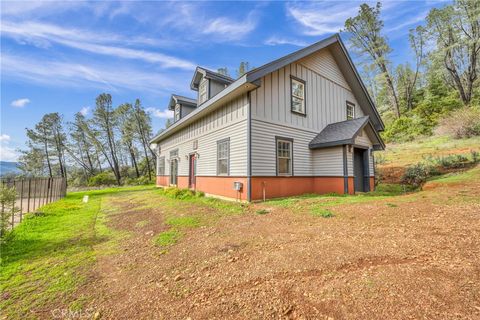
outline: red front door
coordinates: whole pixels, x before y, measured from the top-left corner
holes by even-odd
[[[196,158],[195,154],[191,154],[189,157],[189,188],[194,189],[196,188]]]

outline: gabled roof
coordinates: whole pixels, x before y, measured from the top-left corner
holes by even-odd
[[[208,79],[211,79],[217,82],[228,85],[235,81],[234,79],[228,76],[207,69],[199,66],[197,66],[192,79],[191,84],[190,86],[192,90],[198,91],[198,87],[203,76],[204,77]]]
[[[368,116],[372,127],[379,131],[384,130],[384,125],[377,110],[350,57],[339,35],[334,35],[279,59],[273,61],[258,68],[251,70],[241,77],[235,80],[231,78],[204,68],[197,67],[191,83],[191,88],[196,91],[202,76],[227,84],[226,88],[214,97],[205,102],[193,112],[189,114],[152,139],[150,143],[155,143],[169,136],[205,114],[216,109],[222,101],[227,101],[240,93],[251,90],[260,85],[260,81],[263,76],[301,59],[315,52],[328,47],[336,61],[346,80],[353,92],[358,102]]]
[[[371,125],[368,115],[363,117],[329,124],[309,143],[309,149],[317,149],[335,146],[346,145],[351,145],[355,144],[355,139],[360,132],[368,125]],[[369,135],[375,149],[384,149],[384,143],[373,128],[369,128],[373,130],[367,130],[367,134]]]
[[[197,107],[197,103],[196,99],[194,99],[186,97],[179,95],[172,94],[169,103],[168,108],[169,110],[173,110],[175,107],[175,106],[177,103],[195,108]]]
[[[247,73],[247,82],[258,84],[262,77],[287,65],[299,60],[315,52],[328,47],[336,61],[346,80],[352,90],[360,105],[365,108],[365,113],[369,115],[374,126],[379,131],[384,131],[384,124],[376,108],[374,103],[360,77],[338,33],[331,36],[318,42],[257,68],[252,70]]]

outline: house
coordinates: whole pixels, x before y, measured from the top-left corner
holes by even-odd
[[[374,151],[384,149],[384,144],[378,132],[384,129],[382,121],[344,46],[339,35],[335,35],[248,72],[236,80],[218,73],[199,67],[195,70],[190,88],[198,93],[195,100],[173,94],[168,107],[175,112],[174,123],[150,141],[157,154],[157,185],[196,189],[212,195],[250,201],[312,193],[346,193],[365,192],[374,189]]]

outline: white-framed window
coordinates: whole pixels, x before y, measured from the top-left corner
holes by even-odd
[[[276,144],[277,166],[277,175],[288,176],[293,174],[293,140],[285,138],[280,138],[276,137]]]
[[[204,80],[200,83],[199,88],[199,104],[201,104],[207,100],[208,98],[208,94],[207,90],[208,80]]]
[[[306,113],[306,109],[305,107],[306,103],[305,99],[306,95],[305,85],[305,81],[292,77],[291,78],[291,111],[297,113],[305,115]]]
[[[181,108],[180,104],[176,104],[175,106],[174,113],[174,120],[175,122],[179,120],[180,120],[181,116]]]
[[[346,106],[346,110],[347,120],[351,120],[355,118],[355,104],[348,102],[347,102]]]
[[[217,142],[217,175],[229,175],[229,166],[230,144],[230,139],[228,138],[224,139]]]
[[[157,161],[157,175],[161,176],[165,175],[165,157],[163,156],[161,157],[159,157]]]

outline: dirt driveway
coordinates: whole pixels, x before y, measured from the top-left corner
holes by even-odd
[[[103,319],[251,319],[280,318],[303,319],[480,319],[480,179],[478,172],[476,177],[461,183],[429,184],[424,192],[394,197],[387,197],[347,204],[332,203],[328,208],[336,216],[329,218],[311,215],[309,210],[323,201],[332,201],[323,197],[303,199],[296,202],[270,202],[247,207],[242,214],[224,215],[198,227],[181,229],[183,236],[177,243],[163,249],[154,244],[153,237],[168,228],[164,220],[173,214],[207,216],[216,211],[177,199],[175,205],[153,194],[143,195],[138,193],[115,197],[104,205],[110,209],[108,216],[112,228],[129,232],[115,253],[100,257],[88,285],[80,290],[79,294],[93,299],[89,306],[97,310]],[[268,209],[268,214],[256,214],[261,209]]]

